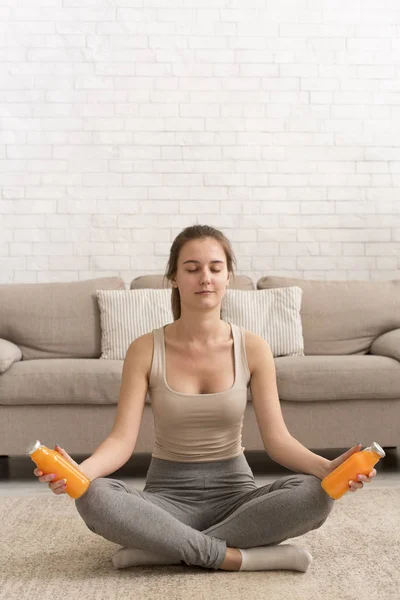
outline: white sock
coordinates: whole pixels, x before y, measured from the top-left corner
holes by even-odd
[[[239,549],[242,555],[242,563],[239,571],[245,571],[272,570],[292,570],[306,572],[313,559],[311,554],[305,549],[289,544],[283,545],[273,545],[251,548],[243,550]]]
[[[133,548],[120,548],[113,556],[112,561],[115,568],[120,569],[133,566],[152,565],[166,565],[181,564],[181,561],[177,561],[170,558],[152,553],[144,550]]]

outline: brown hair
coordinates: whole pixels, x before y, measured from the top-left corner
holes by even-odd
[[[178,260],[180,252],[183,246],[189,241],[197,239],[212,238],[220,243],[225,253],[228,273],[231,273],[234,280],[234,264],[236,267],[236,259],[233,250],[229,241],[221,231],[206,225],[194,225],[187,227],[179,233],[172,243],[168,264],[163,279],[167,279],[170,282],[176,276],[178,265]],[[178,288],[172,287],[171,303],[174,321],[180,318],[181,312],[180,294]]]

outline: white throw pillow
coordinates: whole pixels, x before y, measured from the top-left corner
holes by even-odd
[[[97,294],[100,311],[101,335],[101,359],[124,360],[128,347],[133,340],[162,326],[173,322],[173,315],[171,305],[171,289],[145,289],[132,290],[97,290]]]
[[[9,341],[4,339],[0,339],[0,373],[4,372],[15,362],[19,362],[22,358],[22,354],[21,350],[18,346],[13,343]]]
[[[303,291],[299,286],[249,291],[230,289],[227,290],[222,302],[221,318],[253,332],[264,338],[269,344],[274,357],[283,356],[304,355],[304,343],[300,310]]]

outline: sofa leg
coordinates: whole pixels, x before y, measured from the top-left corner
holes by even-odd
[[[9,456],[7,455],[0,455],[0,477],[8,477],[9,475]]]

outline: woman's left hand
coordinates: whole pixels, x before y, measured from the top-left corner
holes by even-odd
[[[376,476],[377,472],[375,468],[373,468],[368,475],[361,474],[357,474],[357,480],[349,480],[349,491],[354,492],[358,490],[363,488],[364,483],[369,483],[373,480],[371,479]],[[360,451],[362,446],[361,444],[357,444],[357,445],[351,448],[343,454],[338,457],[330,462],[331,469],[330,472],[331,472],[335,469],[352,455],[356,452]]]

